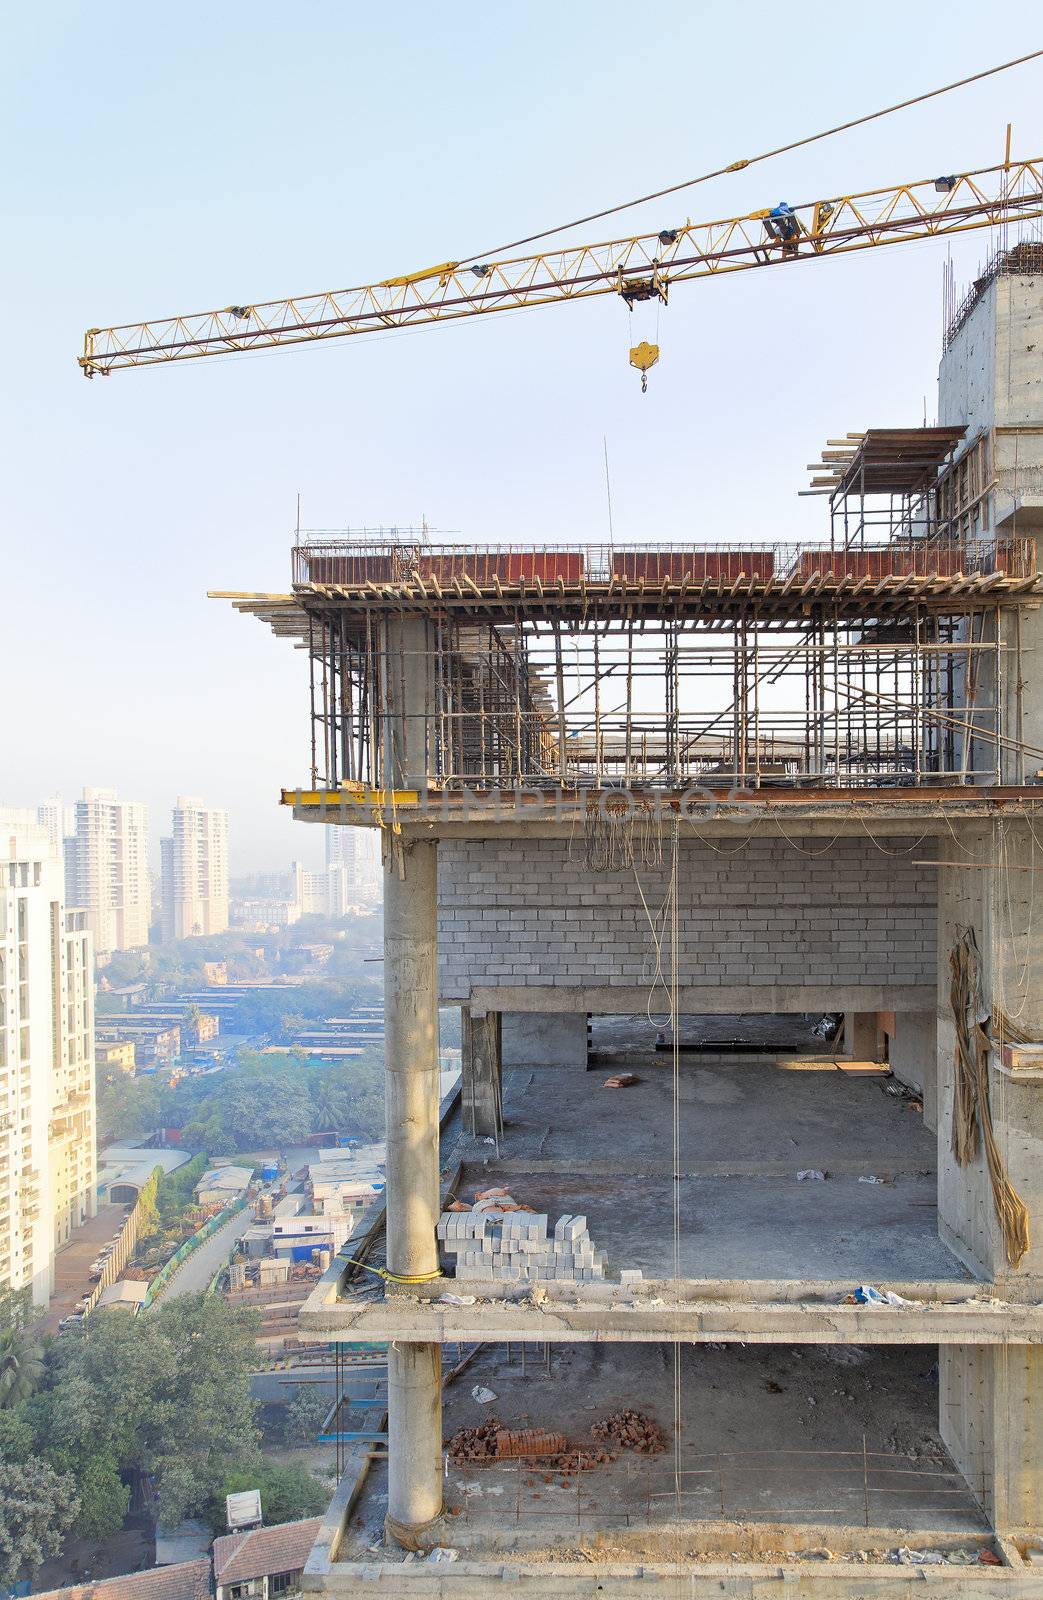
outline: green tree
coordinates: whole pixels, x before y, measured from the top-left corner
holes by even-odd
[[[325,1511],[330,1499],[330,1489],[305,1468],[290,1464],[280,1464],[260,1456],[254,1465],[234,1469],[221,1480],[208,1511],[210,1524],[216,1532],[225,1529],[225,1495],[255,1489],[260,1491],[263,1520],[268,1526],[320,1515]]]
[[[6,1409],[17,1406],[31,1395],[39,1380],[43,1369],[42,1349],[29,1331],[31,1312],[31,1297],[26,1290],[16,1292],[6,1291],[0,1294],[0,1408]]]
[[[94,1453],[82,1464],[75,1480],[79,1494],[80,1508],[72,1531],[84,1539],[105,1539],[120,1528],[126,1517],[130,1500],[130,1489],[121,1478],[115,1457],[110,1450],[100,1454]]]
[[[133,1319],[119,1311],[96,1313],[75,1336],[58,1341],[48,1362],[45,1390],[30,1402],[28,1412],[40,1454],[57,1470],[71,1473],[82,1482],[92,1461],[102,1462],[90,1480],[89,1513],[95,1535],[119,1525],[125,1508],[115,1486],[116,1477],[137,1468],[154,1474],[165,1521],[204,1512],[224,1475],[235,1465],[257,1456],[255,1405],[250,1393],[250,1375],[255,1357],[256,1313],[213,1298],[185,1295]]]
[[[166,1080],[158,1075],[131,1077],[119,1070],[110,1074],[99,1068],[96,1086],[97,1117],[99,1138],[140,1139],[150,1134],[163,1123],[169,1091]]]
[[[72,1476],[56,1473],[46,1462],[30,1461],[22,1463],[0,1463],[0,1582],[13,1583],[24,1575],[33,1576],[45,1559],[57,1554],[79,1510],[79,1502]]]
[[[296,1386],[293,1396],[285,1408],[286,1434],[287,1442],[294,1444],[314,1444],[319,1429],[329,1409],[330,1403],[318,1385],[305,1383]]]
[[[9,1464],[27,1461],[34,1452],[34,1433],[27,1415],[27,1408],[23,1407],[0,1411],[0,1461]]]

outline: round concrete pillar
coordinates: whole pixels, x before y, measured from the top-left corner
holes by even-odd
[[[434,1343],[408,1343],[393,1341],[388,1351],[388,1413],[389,1461],[387,1533],[407,1549],[417,1548],[442,1510],[442,1404],[441,1347]]]
[[[387,1259],[390,1272],[403,1277],[421,1277],[438,1273],[436,1228],[439,1212],[439,1077],[437,961],[437,845],[424,841],[389,852],[384,881],[384,927]]]

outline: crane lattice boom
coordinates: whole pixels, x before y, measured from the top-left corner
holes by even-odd
[[[372,285],[88,331],[79,364],[87,377],[132,367],[289,345],[617,293],[630,303],[656,297],[666,300],[670,284],[737,271],[949,235],[1013,220],[1043,217],[1043,157],[801,205],[708,222],[600,243],[557,247],[539,254],[488,262],[450,263]]]

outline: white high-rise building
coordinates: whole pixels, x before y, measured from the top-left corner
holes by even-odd
[[[343,916],[351,908],[375,902],[380,896],[379,838],[376,834],[364,829],[338,825],[326,826],[327,909],[330,916]]]
[[[73,903],[84,911],[98,953],[147,945],[151,915],[151,886],[148,855],[148,814],[145,805],[118,800],[115,790],[86,788],[75,808],[76,830],[67,877]]]
[[[45,828],[51,846],[62,858],[64,865],[65,897],[67,905],[76,905],[76,843],[75,834],[76,822],[74,808],[66,806],[60,796],[52,796],[37,806],[36,815],[39,825]]]
[[[206,807],[200,799],[178,796],[173,813],[172,836],[161,841],[162,873],[162,922],[164,939],[169,940],[220,933],[229,927],[228,819],[225,811]]]
[[[46,825],[27,826],[15,813],[0,812],[0,1292],[31,1287],[34,1303],[45,1306],[53,1286],[54,1253],[95,1209],[95,1133],[92,948],[84,911],[65,908],[63,855],[52,846]]]

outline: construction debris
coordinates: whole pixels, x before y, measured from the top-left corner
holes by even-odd
[[[642,1081],[637,1075],[627,1072],[612,1075],[602,1083],[604,1088],[627,1088],[638,1084]]]
[[[630,1449],[642,1454],[659,1454],[665,1449],[666,1443],[662,1430],[652,1418],[635,1410],[627,1409],[614,1414],[607,1419],[592,1426],[590,1435],[595,1439],[613,1443],[622,1449]]]

